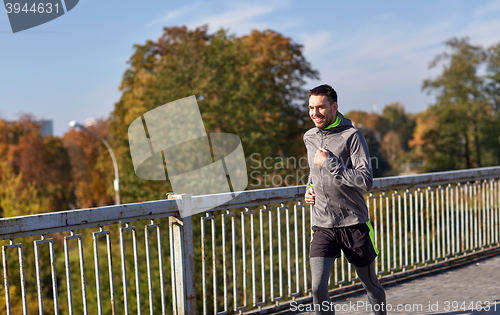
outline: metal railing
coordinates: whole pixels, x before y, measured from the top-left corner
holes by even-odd
[[[195,314],[225,314],[265,309],[277,309],[296,299],[310,295],[308,253],[311,236],[311,207],[303,203],[304,185],[280,188],[245,191],[224,205],[218,205],[222,195],[191,196],[185,195],[170,196],[175,199],[0,219],[0,241],[4,242],[2,249],[5,307],[6,313],[36,313],[73,314],[160,314]],[[376,264],[379,277],[389,277],[439,265],[446,261],[466,258],[478,251],[499,247],[500,207],[500,167],[467,170],[375,179],[373,189],[366,197],[377,245],[380,251]],[[360,283],[350,265],[343,257],[336,260],[331,276],[330,289],[346,287]],[[180,220],[179,210],[185,211],[206,212]],[[118,259],[121,268],[115,268]]]
[[[193,285],[194,258],[192,254],[192,231],[191,218],[179,220],[176,200],[157,201],[89,209],[58,212],[0,219],[0,240],[8,240],[8,244],[2,246],[2,254],[5,301],[5,308],[0,309],[0,314],[24,314],[49,312],[55,314],[140,314],[148,312],[154,314],[183,314],[195,313],[194,295],[186,281]],[[113,257],[120,260],[120,271],[114,268]],[[41,251],[42,244],[49,244],[48,251]],[[101,251],[105,251],[105,261],[99,259]],[[191,247],[191,251],[183,252],[183,246]],[[18,264],[17,268],[9,268],[16,260]],[[93,260],[94,269],[89,268],[89,260]],[[168,236],[170,247],[166,246],[164,240]],[[166,294],[167,287],[171,288],[173,294]],[[12,256],[14,248],[18,250],[16,257]],[[166,275],[167,270],[171,270],[170,280]],[[126,273],[133,270],[133,279]],[[133,297],[128,291],[135,288]],[[38,298],[36,302],[31,299],[34,295]],[[106,271],[106,277],[100,277]],[[91,246],[93,251],[86,250]],[[30,279],[28,273],[34,277]],[[121,285],[116,284],[121,280]]]

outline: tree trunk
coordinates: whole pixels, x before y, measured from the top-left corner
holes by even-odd
[[[471,163],[469,147],[469,142],[468,135],[466,134],[463,136],[465,137],[465,141],[464,145],[465,149],[464,153],[466,162],[466,169],[472,168],[471,167]]]
[[[500,147],[499,145],[497,151],[498,149],[498,165],[500,165]]]
[[[481,164],[481,154],[479,142],[479,137],[478,128],[476,123],[474,123],[474,140],[476,149],[477,159],[477,163],[478,167],[482,167]]]

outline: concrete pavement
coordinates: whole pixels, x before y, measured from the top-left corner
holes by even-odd
[[[454,315],[465,314],[482,314],[487,315],[500,314],[500,254],[474,263],[443,272],[422,277],[397,284],[386,285],[386,289],[388,314],[450,314]],[[366,292],[354,293],[346,297],[332,299],[337,314],[365,315],[374,314],[370,311],[371,307],[367,301]],[[291,303],[291,311],[280,312],[279,314],[296,315],[313,315],[315,312],[309,311],[312,307],[305,304],[301,305]]]

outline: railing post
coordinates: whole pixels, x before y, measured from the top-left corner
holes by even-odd
[[[192,315],[196,314],[196,297],[194,275],[194,254],[193,231],[192,216],[180,219],[175,217],[169,217],[172,279],[173,297],[173,304],[174,314],[180,315],[185,314]],[[169,195],[168,199],[178,199],[178,208],[186,213],[191,213],[192,203],[191,195],[186,194],[180,195]]]

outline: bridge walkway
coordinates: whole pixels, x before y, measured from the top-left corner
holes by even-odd
[[[452,315],[471,314],[480,314],[487,315],[500,314],[500,254],[492,257],[475,261],[458,267],[408,280],[385,284],[388,306],[393,308],[387,314],[448,314]],[[332,299],[337,314],[350,315],[368,315],[373,314],[369,308],[365,291],[360,291],[339,296]],[[314,315],[313,311],[307,311],[307,304],[301,305],[303,311],[299,311],[299,303],[290,307],[296,311],[287,310],[277,314],[284,315]]]

